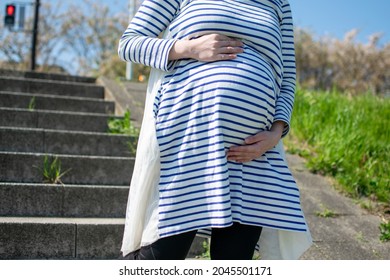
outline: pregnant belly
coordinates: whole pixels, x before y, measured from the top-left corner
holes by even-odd
[[[243,139],[260,131],[269,129],[272,125],[275,108],[275,100],[274,85],[271,68],[261,56],[247,47],[236,59],[227,61],[219,61],[206,63],[192,60],[181,61],[176,67],[174,73],[165,77],[161,90],[156,97],[155,110],[157,130],[158,136],[172,136],[177,138],[181,135],[196,135],[198,131],[208,131],[210,135],[221,134],[228,138],[231,143],[240,143]]]

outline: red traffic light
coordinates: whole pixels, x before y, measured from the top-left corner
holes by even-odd
[[[15,16],[15,13],[16,9],[15,5],[7,5],[6,8],[6,14],[9,16]]]
[[[16,6],[12,4],[8,4],[10,5],[6,5],[6,12],[4,20],[5,26],[12,28],[13,27],[15,23],[16,11]]]

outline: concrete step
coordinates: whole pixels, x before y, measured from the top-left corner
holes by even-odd
[[[45,157],[48,157],[50,164],[55,157],[61,163],[60,173],[69,170],[60,180],[65,184],[100,185],[113,185],[128,186],[130,181],[134,165],[134,158],[118,157],[79,156],[49,154],[0,152],[0,182],[38,183],[44,183],[43,172],[43,168]]]
[[[58,154],[79,155],[112,156],[127,157],[132,156],[127,142],[135,142],[134,137],[102,133],[66,131],[40,129],[0,127],[0,151],[34,153],[51,153]]]
[[[109,119],[115,117],[105,114],[87,113],[44,110],[32,110],[16,108],[8,108],[0,107],[0,126],[5,127],[41,128],[62,130],[100,132],[107,132],[108,128],[107,124]]]
[[[63,97],[52,95],[33,94],[8,92],[0,91],[0,107],[15,108],[29,109],[31,108],[30,104],[34,104],[32,109],[45,110],[56,110],[76,112],[84,112],[112,114],[115,109],[115,103],[113,102],[89,98],[73,97]]]
[[[12,77],[0,77],[0,90],[3,91],[30,93],[46,94],[50,95],[69,96],[75,96],[89,98],[104,99],[104,88],[98,85],[81,83],[70,82],[60,81],[55,81],[35,79],[20,78]]]
[[[0,259],[63,259],[67,260],[74,259],[118,259],[123,235],[124,223],[124,219],[90,218],[14,218],[0,217]]]
[[[63,81],[71,82],[84,83],[94,83],[96,82],[96,78],[90,77],[76,76],[61,74],[51,73],[47,73],[32,71],[16,71],[12,70],[0,69],[0,76],[7,77],[16,77],[23,78],[42,79],[46,80]]]
[[[70,260],[75,259],[94,260],[116,260],[121,256],[120,251],[122,242],[125,219],[89,218],[16,218],[0,217],[0,259],[12,260],[19,259],[25,260],[32,259]],[[193,258],[204,252],[203,243],[206,239],[204,238],[196,237],[191,247],[188,257]]]
[[[87,217],[114,218],[121,218],[125,217],[129,186],[119,186],[68,185],[63,186],[50,184],[34,184],[12,183],[0,183],[0,216],[17,217]]]

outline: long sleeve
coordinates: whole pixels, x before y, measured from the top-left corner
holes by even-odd
[[[142,64],[165,71],[170,71],[175,61],[168,61],[169,52],[176,40],[174,39],[163,39],[157,38],[159,34],[167,28],[175,16],[180,6],[181,0],[145,0],[130,23],[128,27],[122,36],[119,42],[118,54],[121,59],[127,61]]]
[[[280,93],[276,103],[276,109],[274,121],[280,120],[286,123],[282,136],[282,137],[286,136],[290,129],[290,122],[293,106],[295,96],[296,78],[295,53],[294,42],[293,22],[291,10],[289,3],[284,0],[283,3],[282,10],[283,14],[281,23],[282,43],[283,76]]]

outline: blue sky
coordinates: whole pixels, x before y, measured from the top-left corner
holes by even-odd
[[[325,35],[330,35],[339,38],[343,38],[344,34],[355,27],[360,31],[357,39],[361,42],[367,42],[369,35],[378,32],[383,32],[381,43],[390,43],[390,1],[388,0],[289,0],[293,11],[295,26],[308,28],[320,36]]]

